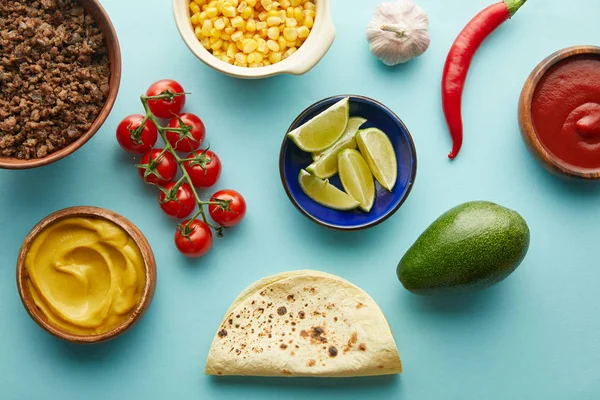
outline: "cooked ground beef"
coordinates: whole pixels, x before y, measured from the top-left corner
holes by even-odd
[[[0,156],[24,159],[41,158],[73,142],[88,130],[98,115],[108,95],[110,71],[108,55],[102,33],[95,25],[92,17],[86,13],[76,0],[0,0]]]

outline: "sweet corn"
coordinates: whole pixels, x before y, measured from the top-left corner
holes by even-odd
[[[303,25],[297,28],[298,37],[302,39],[303,39],[307,38],[310,32],[309,28],[308,27]]]
[[[283,31],[283,35],[285,39],[289,42],[295,42],[298,36],[297,30],[294,28],[285,28]]]
[[[275,27],[270,27],[268,30],[267,37],[268,35],[269,39],[275,40],[279,38],[280,34],[280,32],[279,28]]]
[[[195,34],[202,46],[223,62],[242,67],[258,68],[279,62],[293,55],[303,44],[309,35],[314,23],[316,8],[314,0],[189,0],[188,6],[190,18]]]
[[[272,40],[268,40],[266,43],[268,49],[274,52],[276,52],[280,50],[280,46],[279,45],[276,41]]]
[[[243,42],[243,50],[246,54],[254,52],[257,49],[258,45],[257,41],[253,39],[245,39]]]

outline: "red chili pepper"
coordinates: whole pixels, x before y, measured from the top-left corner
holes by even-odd
[[[461,103],[463,90],[469,68],[474,55],[479,47],[490,34],[503,23],[513,16],[517,11],[527,0],[504,0],[485,9],[473,18],[461,32],[453,44],[448,55],[444,69],[442,85],[442,97],[443,109],[453,142],[453,147],[449,156],[450,160],[456,157],[461,147],[463,139],[463,127],[461,113]]]

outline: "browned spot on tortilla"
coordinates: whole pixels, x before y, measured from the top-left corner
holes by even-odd
[[[295,301],[294,296],[295,295],[291,294],[287,296],[287,300],[289,301],[293,301],[291,302]]]
[[[287,310],[285,306],[282,306],[277,309],[277,314],[281,316],[285,315],[287,312]]]
[[[300,319],[304,319],[305,317],[305,313],[304,311],[300,311],[298,314],[298,315]]]
[[[385,367],[382,365],[380,365],[376,368],[382,369]]]
[[[335,323],[336,322],[338,321],[338,318],[336,317],[333,318]]]
[[[299,349],[299,346],[297,345],[294,346],[296,347],[294,348]]]
[[[228,321],[229,325],[232,325],[233,321],[234,320],[230,319]]]
[[[278,347],[281,347],[279,348],[283,350],[287,349],[287,345],[283,343]]]
[[[257,308],[253,313],[253,317],[257,319],[258,318],[264,313],[264,308]]]
[[[260,292],[261,297],[262,296],[265,296],[266,292],[266,290],[265,292],[264,290]]]
[[[235,328],[239,328],[240,326],[240,324],[236,324],[235,327]]]
[[[330,358],[331,357],[336,357],[338,353],[338,351],[336,347],[332,346],[330,346],[328,350]]]
[[[291,353],[290,351],[290,356],[294,356],[295,354],[295,353],[293,350]]]
[[[253,305],[257,302],[253,300],[251,303],[251,305]]]
[[[293,339],[291,340],[289,340],[288,343],[291,344],[293,343]]]
[[[325,336],[325,331],[322,327],[318,326],[311,328],[310,336],[311,338],[311,342],[314,344],[323,343],[327,343],[327,339]]]
[[[362,351],[366,351],[367,347],[365,343],[360,343],[358,347],[359,350]]]
[[[315,311],[314,310],[313,315],[320,315],[322,314],[318,311]]]
[[[224,329],[223,329],[219,331],[218,334],[219,337],[222,338],[226,336],[227,336],[227,331]]]
[[[217,375],[221,376],[219,375],[222,375],[222,373],[223,372],[219,371],[218,370]]]
[[[296,324],[296,322],[292,321],[291,324],[293,326],[297,325]]]
[[[238,318],[239,320],[240,316],[239,314],[235,316],[237,317],[235,318]]]
[[[300,335],[301,337],[306,338],[308,337],[308,332],[305,330],[301,330]]]
[[[271,287],[270,292],[273,292],[273,289]]]
[[[364,304],[360,302],[356,305],[356,309],[360,309],[360,308],[364,307]]]
[[[306,304],[304,304],[305,307],[309,307],[308,306],[307,302]]]
[[[313,288],[310,288],[310,293],[313,294],[317,291],[316,290],[313,286]]]
[[[308,362],[308,366],[312,367],[312,366],[316,365],[316,361],[314,359],[310,359]]]
[[[328,310],[332,310],[335,306],[335,305],[336,304],[330,303],[326,305],[326,307]]]
[[[350,336],[352,337],[348,340],[347,345],[344,350],[344,354],[345,353],[351,350],[352,348],[356,343],[358,339],[357,336],[356,332],[355,332]]]
[[[285,369],[283,369],[283,373],[287,375],[291,375],[291,372]]]
[[[272,338],[272,334],[269,333],[268,336],[268,338]]]
[[[236,349],[235,351],[237,356],[238,354],[238,357],[241,353],[241,350],[239,349]]]

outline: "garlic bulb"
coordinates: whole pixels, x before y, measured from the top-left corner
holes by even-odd
[[[424,53],[429,46],[430,42],[428,30],[428,17],[425,11],[411,0],[395,0],[397,1],[383,3],[377,6],[373,17],[367,28],[367,39],[370,44],[370,49],[372,53],[387,65],[391,66],[406,62]]]

